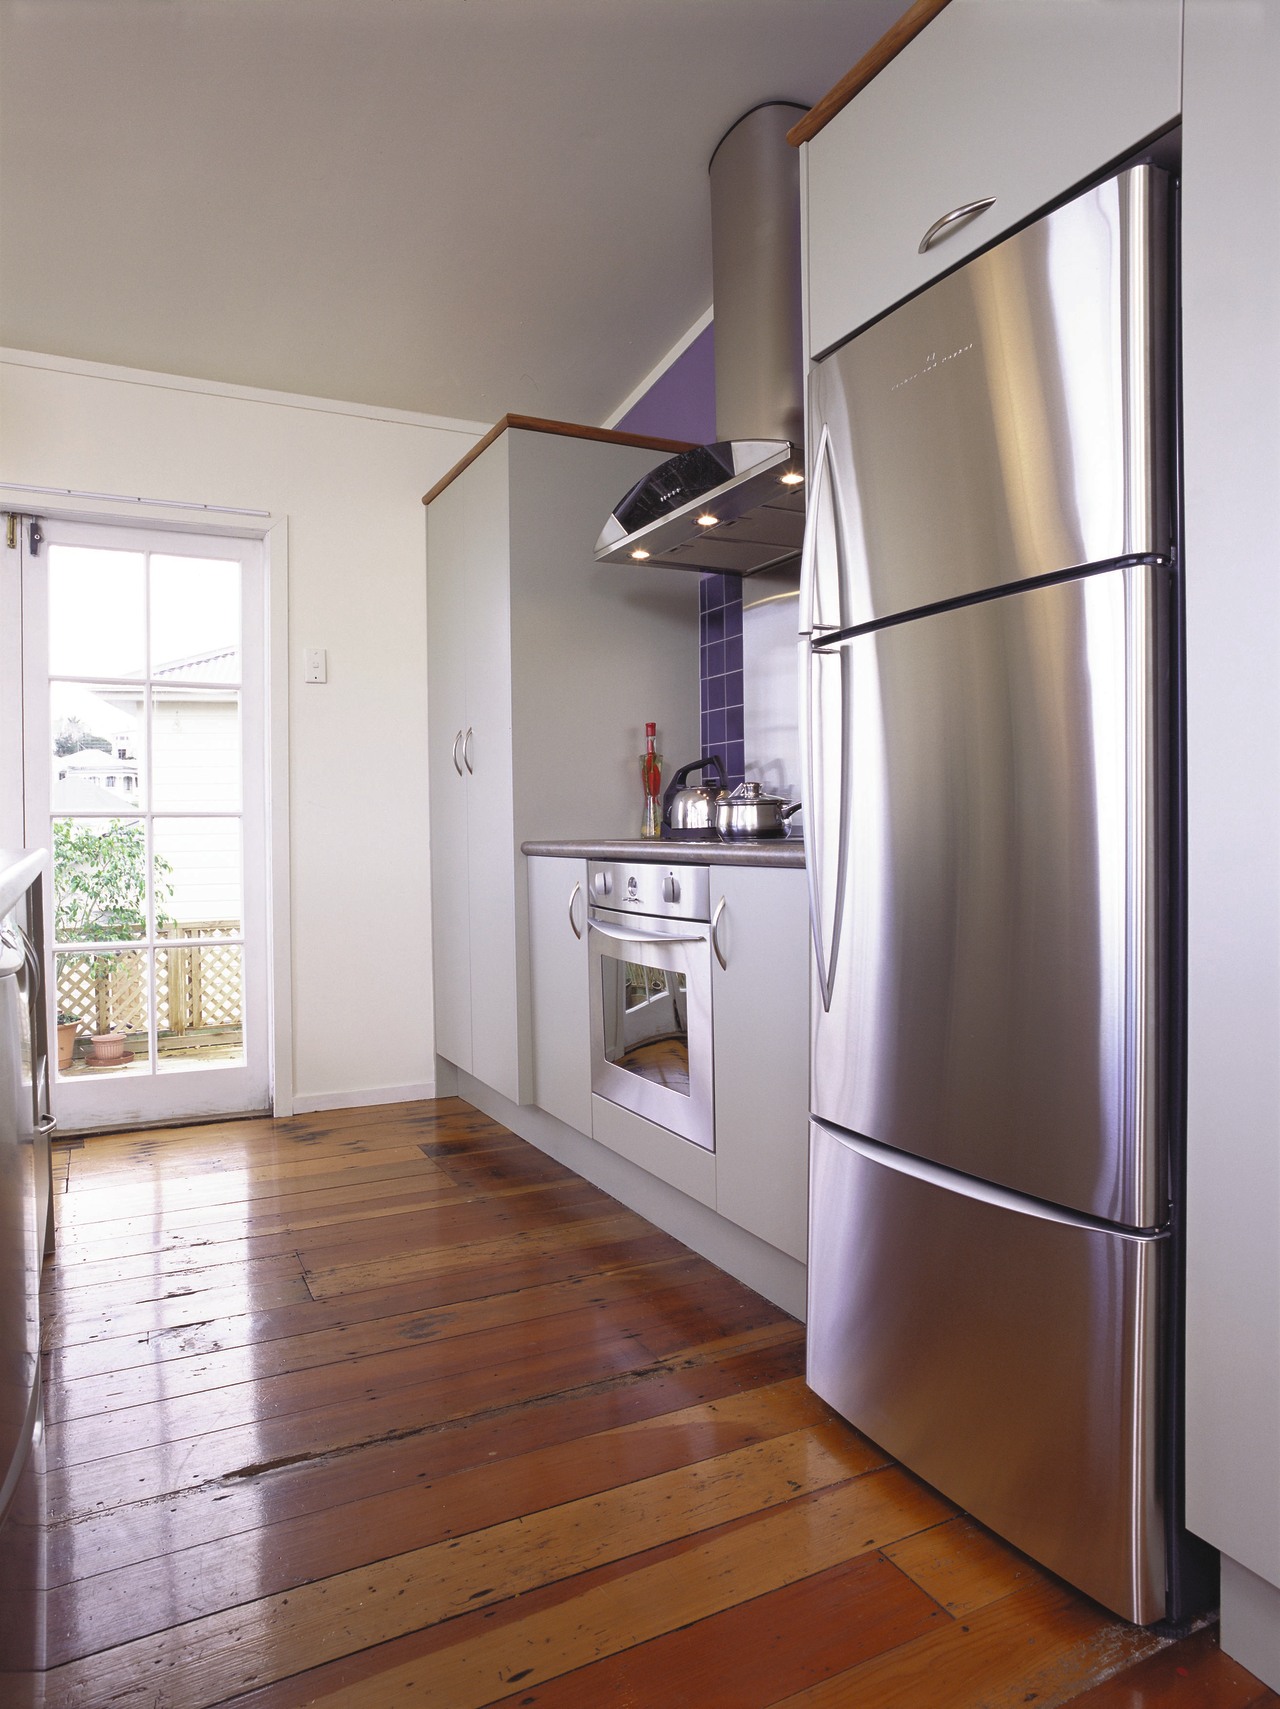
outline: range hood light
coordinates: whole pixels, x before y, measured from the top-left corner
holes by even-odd
[[[636,548],[630,552],[631,558],[638,561],[648,559],[650,555],[648,551],[642,548]]]
[[[788,471],[780,477],[781,483],[788,486],[797,486],[803,484],[805,478],[802,472],[796,471]]]
[[[698,525],[704,527],[712,527],[718,525],[719,519],[714,515],[708,512],[704,512],[696,518]]]

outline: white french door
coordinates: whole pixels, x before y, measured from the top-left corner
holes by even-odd
[[[47,520],[36,552],[25,538],[22,568],[25,840],[53,853],[46,928],[54,1112],[63,1130],[106,1128],[263,1111],[270,1107],[265,800],[264,587],[260,541]]]

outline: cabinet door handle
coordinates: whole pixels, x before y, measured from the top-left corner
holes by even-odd
[[[42,1135],[50,1135],[57,1128],[57,1118],[51,1114],[45,1114],[40,1117],[36,1125],[36,1131]]]
[[[453,762],[456,771],[460,778],[463,776],[463,768],[459,756],[459,748],[462,741],[463,733],[460,728],[455,736],[453,747]]]
[[[569,923],[576,939],[581,940],[582,932],[576,924],[574,912],[574,905],[581,892],[581,884],[576,882],[569,899],[568,910]]]
[[[727,971],[727,962],[720,944],[718,930],[720,922],[726,906],[727,898],[722,895],[715,908],[711,924],[711,942],[717,960],[723,971]]]
[[[473,735],[472,727],[468,727],[465,734],[462,751],[463,760],[468,774],[474,775],[470,754],[470,748]]]
[[[925,233],[919,245],[918,253],[922,255],[937,241],[958,224],[978,215],[995,204],[996,197],[986,197],[956,208],[935,221]]]

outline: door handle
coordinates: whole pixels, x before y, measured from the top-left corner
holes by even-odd
[[[933,223],[923,236],[919,245],[918,253],[923,255],[938,241],[959,224],[985,211],[995,204],[996,197],[986,197],[954,209]]]
[[[622,930],[589,918],[588,930],[621,943],[636,945],[642,947],[685,944],[706,942],[706,935],[700,932],[686,934]]]
[[[823,424],[810,479],[810,495],[802,543],[799,606],[799,626],[801,635],[838,629],[844,622],[845,597],[841,529],[829,429]]]
[[[727,962],[719,941],[718,928],[726,906],[727,898],[722,895],[719,900],[713,914],[711,925],[711,942],[717,960],[722,970],[727,971]]]
[[[569,899],[568,910],[569,923],[576,939],[581,940],[582,934],[576,923],[574,913],[574,905],[581,892],[581,883],[575,883]]]
[[[37,1122],[35,1130],[42,1135],[50,1135],[57,1128],[57,1118],[51,1114],[41,1115]]]
[[[462,749],[462,756],[468,775],[474,775],[470,754],[470,748],[473,735],[472,727],[468,727],[466,731]]]
[[[455,736],[452,755],[454,767],[459,777],[463,777],[463,768],[459,758],[459,748],[463,737],[463,733],[460,728]]]
[[[830,1010],[836,962],[843,930],[843,914],[848,858],[849,760],[845,740],[848,688],[848,653],[845,645],[836,642],[829,649],[809,646],[803,639],[800,665],[803,798],[806,811],[806,877],[815,971],[824,1010]],[[820,674],[838,667],[835,697],[823,696],[823,750],[820,764],[815,754],[817,717],[815,708]]]

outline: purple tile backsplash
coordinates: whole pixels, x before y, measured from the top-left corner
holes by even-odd
[[[702,576],[699,594],[699,616],[702,755],[717,754],[724,765],[730,789],[743,781],[745,770],[744,743],[742,645],[742,585],[740,576],[709,574]]]

